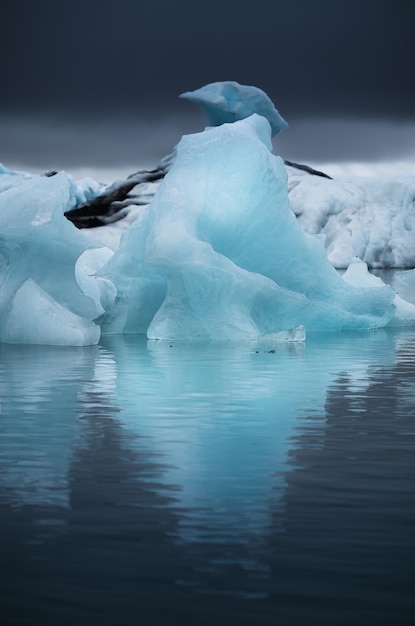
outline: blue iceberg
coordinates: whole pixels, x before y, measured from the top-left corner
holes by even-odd
[[[0,177],[0,340],[7,343],[48,344],[83,346],[98,343],[101,328],[93,321],[105,310],[101,302],[101,296],[107,307],[112,287],[104,280],[86,274],[85,267],[94,266],[94,271],[109,258],[104,249],[92,252],[90,240],[64,217],[64,212],[76,202],[77,191],[72,179],[63,172],[51,177],[14,173],[3,168]]]
[[[388,287],[357,287],[344,282],[328,261],[322,240],[303,232],[289,207],[286,173],[282,159],[271,154],[271,126],[264,117],[254,114],[246,119],[183,137],[177,148],[177,158],[151,203],[126,234],[120,247],[100,273],[117,286],[118,294],[115,303],[100,320],[105,333],[146,333],[150,339],[223,340],[254,340],[302,326],[308,331],[358,330],[385,326],[394,319],[394,291]]]
[[[292,169],[289,173],[289,195],[291,208],[302,228],[311,234],[320,234],[324,236],[326,250],[330,263],[338,268],[347,268],[356,255],[372,268],[411,268],[415,266],[414,216],[415,176],[343,176],[334,181],[303,174]]]
[[[372,329],[394,324],[414,324],[415,307],[396,299],[396,293],[388,286],[367,281],[360,269],[359,278],[342,279],[327,259],[323,238],[304,232],[291,209],[287,188],[287,171],[281,158],[272,154],[271,135],[283,126],[277,111],[265,100],[264,114],[250,113],[250,97],[245,98],[245,109],[230,108],[229,85],[236,89],[235,102],[241,103],[238,83],[217,83],[206,87],[209,91],[207,101],[214,104],[213,89],[226,100],[233,123],[227,123],[222,116],[215,118],[218,125],[181,139],[173,163],[150,204],[142,209],[133,225],[125,233],[116,252],[94,242],[63,216],[83,200],[98,195],[103,188],[92,180],[77,184],[65,173],[49,176],[33,176],[0,168],[0,341],[8,343],[83,345],[97,344],[100,334],[144,334],[155,340],[230,340],[264,342],[305,340],[305,332],[325,332]],[[264,98],[247,88],[257,111]]]

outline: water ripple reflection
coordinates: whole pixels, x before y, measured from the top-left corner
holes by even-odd
[[[251,345],[148,342],[139,338],[105,338],[99,347],[82,349],[0,346],[0,529],[2,557],[2,612],[8,624],[135,624],[139,614],[143,623],[229,624],[232,620],[244,624],[410,624],[413,611],[415,486],[414,452],[415,448],[415,337],[408,333],[375,333],[308,338],[306,346],[280,346],[274,354]]]

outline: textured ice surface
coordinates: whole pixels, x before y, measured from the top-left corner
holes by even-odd
[[[287,123],[282,117],[266,93],[257,87],[242,85],[235,81],[222,81],[208,84],[194,91],[182,93],[180,97],[187,99],[201,106],[212,126],[216,126],[244,119],[255,113],[269,120],[273,136],[288,127]]]
[[[64,211],[75,205],[76,190],[70,178],[63,173],[50,177],[11,173],[3,168],[0,177],[0,338],[2,342],[15,343],[73,345],[87,345],[97,343],[100,335],[100,328],[92,321],[103,312],[98,286],[88,287],[88,293],[82,290],[76,276],[76,266],[82,254],[91,247],[91,242],[64,217]],[[99,284],[108,285],[102,278]],[[78,268],[78,274],[82,275],[82,269]],[[89,283],[93,282],[93,278],[89,276]],[[101,256],[101,266],[105,259]],[[105,301],[108,306],[108,294]],[[82,281],[87,282],[85,275]]]
[[[184,137],[177,147],[177,158],[150,204],[139,212],[136,221],[125,233],[117,252],[96,245],[63,217],[65,211],[99,193],[103,186],[88,179],[77,184],[64,173],[48,177],[0,169],[0,340],[4,342],[73,345],[86,345],[98,342],[101,327],[105,333],[144,333],[151,339],[258,341],[270,346],[281,341],[303,341],[307,332],[367,329],[415,322],[415,309],[383,284],[373,284],[365,264],[353,266],[343,280],[328,261],[322,238],[304,232],[299,222],[309,231],[326,234],[328,243],[343,251],[335,236],[337,223],[330,219],[339,215],[345,231],[356,242],[359,235],[369,237],[366,253],[375,246],[387,257],[391,226],[397,232],[391,248],[394,255],[411,253],[413,191],[410,184],[386,181],[383,186],[370,181],[360,186],[350,181],[330,181],[307,175],[289,179],[291,207],[287,190],[287,172],[282,160],[271,153],[271,126],[265,117],[254,114],[242,120],[213,127],[201,133]],[[401,198],[401,212],[397,210],[396,198]],[[348,246],[347,256],[355,252],[355,248]],[[296,220],[294,196],[299,208]],[[395,214],[390,221],[391,205]]]
[[[252,339],[304,325],[307,332],[375,328],[391,323],[395,311],[393,290],[388,287],[355,287],[344,282],[328,261],[322,240],[303,232],[289,206],[285,168],[281,159],[271,154],[271,131],[266,118],[254,114],[247,119],[183,137],[177,148],[177,158],[150,205],[126,234],[120,247],[103,270],[103,274],[118,286],[116,305],[101,319],[105,332],[146,332],[150,339]]]
[[[414,223],[415,213],[415,176],[371,178],[352,176],[335,181],[302,173],[297,169],[288,168],[289,179],[290,203],[303,228],[311,234],[321,233],[325,235],[326,247],[330,262],[337,268],[346,268],[356,255],[374,268],[415,267]],[[194,91],[185,93],[181,96],[201,106],[213,126],[246,118],[254,112],[265,117],[270,121],[273,136],[288,126],[266,94],[258,88],[239,84],[233,81],[214,82]]]
[[[330,261],[336,268],[346,268],[356,255],[372,268],[403,268],[415,266],[415,176],[377,177],[350,176],[332,180],[302,174],[290,168],[289,187],[290,205],[303,229],[312,234],[324,234],[327,253]]]

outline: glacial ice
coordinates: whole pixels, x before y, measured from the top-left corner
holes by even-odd
[[[151,203],[125,235],[120,247],[100,273],[117,285],[118,293],[115,303],[100,320],[104,333],[123,333],[145,332],[150,339],[256,339],[264,335],[304,326],[307,332],[376,328],[392,322],[395,312],[393,290],[385,285],[380,288],[354,287],[343,281],[327,259],[322,240],[304,233],[290,210],[286,184],[286,172],[282,160],[272,154],[270,125],[264,117],[253,114],[249,118],[183,137],[177,148],[177,158]]]
[[[346,268],[356,255],[373,268],[411,268],[415,266],[415,253],[413,224],[415,215],[415,176],[379,177],[343,176],[334,180],[310,175],[288,166],[288,185],[291,207],[303,229],[312,234],[324,234],[327,253],[330,261],[336,268]],[[180,96],[200,106],[213,126],[242,119],[254,113],[264,116],[270,122],[273,136],[288,126],[264,91],[255,87],[240,84],[234,81],[223,81],[209,84]]]
[[[183,93],[180,97],[186,99],[199,105],[203,109],[211,126],[218,126],[224,123],[230,123],[244,119],[255,113],[264,117],[268,120],[271,126],[273,136],[289,126],[264,91],[254,86],[242,85],[235,81],[220,81],[208,84],[196,90]]]
[[[332,265],[338,268],[346,268],[356,256],[365,262],[372,268],[411,268],[415,266],[415,176],[374,177],[356,176],[345,176],[332,180],[304,174],[289,167],[288,189],[291,208],[303,229],[308,233],[324,235],[327,254]]]
[[[345,282],[352,285],[363,288],[382,288],[384,284],[381,278],[369,273],[367,264],[356,256],[350,264],[342,277]],[[393,301],[395,306],[394,323],[395,326],[404,325],[408,322],[415,320],[415,306],[411,303],[406,301],[396,292]]]
[[[75,204],[76,190],[71,178],[63,173],[50,177],[13,173],[3,168],[0,178],[0,341],[8,343],[75,345],[88,345],[98,343],[101,329],[92,321],[103,312],[96,284],[84,291],[80,287],[82,268],[76,276],[76,266],[82,254],[92,246],[86,236],[65,219],[63,212]],[[100,283],[108,292],[108,284],[104,279],[90,278],[90,282]]]
[[[413,254],[412,233],[413,189],[404,182],[359,185],[289,172],[287,190],[287,170],[281,158],[272,155],[272,117],[238,111],[239,120],[208,128],[203,132],[183,137],[177,148],[175,161],[148,207],[141,209],[136,220],[112,250],[81,232],[63,216],[66,211],[100,193],[102,186],[91,179],[75,183],[69,175],[34,176],[0,167],[0,338],[1,342],[70,345],[96,344],[102,333],[143,333],[150,339],[256,341],[261,343],[304,340],[305,333],[366,329],[415,323],[415,308],[382,283],[374,285],[365,265],[354,264],[342,279],[328,260],[320,232],[325,235],[331,262],[354,257],[356,245],[360,251],[382,250],[388,261],[399,258],[399,244],[405,240],[404,255]],[[398,196],[405,210],[396,211],[393,227],[397,230],[391,253],[388,249],[388,212]],[[354,244],[341,246],[336,238],[339,230],[333,218],[338,217]],[[107,228],[101,228],[103,243]]]

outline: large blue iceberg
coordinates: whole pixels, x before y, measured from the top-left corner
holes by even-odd
[[[254,114],[248,118],[182,138],[177,148],[176,160],[151,203],[127,233],[119,249],[102,270],[102,276],[116,284],[119,292],[114,305],[100,319],[104,332],[127,333],[146,332],[150,339],[256,339],[303,325],[309,331],[329,331],[376,328],[390,323],[395,315],[394,293],[389,287],[361,288],[347,284],[329,263],[321,240],[302,231],[289,207],[285,170],[282,160],[272,154],[270,124],[264,117]]]
[[[100,186],[76,185],[69,175],[33,176],[0,169],[0,338],[2,342],[78,345],[97,344],[101,333],[139,333],[158,340],[216,340],[261,341],[303,340],[306,332],[374,329],[394,324],[414,324],[415,307],[398,300],[392,288],[365,280],[359,268],[359,279],[343,280],[328,261],[322,238],[303,232],[290,207],[287,186],[287,173],[281,158],[272,154],[271,136],[275,130],[268,115],[251,114],[236,121],[181,138],[174,162],[151,202],[125,234],[115,253],[91,240],[64,217],[65,212],[77,205],[81,196],[98,194]]]

